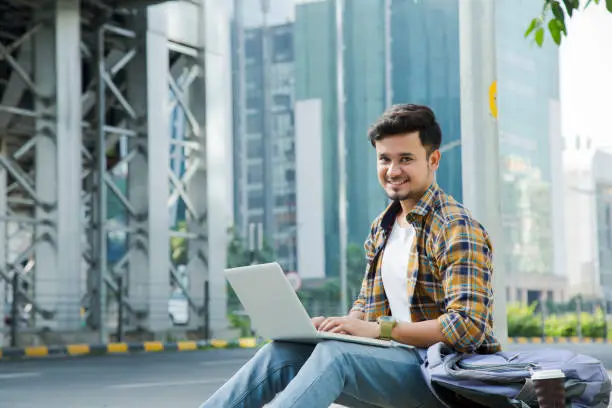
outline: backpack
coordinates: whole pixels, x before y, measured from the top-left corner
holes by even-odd
[[[566,408],[608,408],[612,386],[609,375],[601,362],[592,357],[567,350],[554,348],[500,352],[492,354],[472,354],[455,352],[443,343],[437,343],[428,349],[421,368],[426,381],[439,400],[450,408],[477,407],[518,408],[537,408],[538,404],[534,388],[530,378],[532,370],[561,369],[565,375]]]

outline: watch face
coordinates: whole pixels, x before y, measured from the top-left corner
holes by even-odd
[[[395,320],[395,318],[391,316],[382,316],[379,318],[379,322],[394,322]]]

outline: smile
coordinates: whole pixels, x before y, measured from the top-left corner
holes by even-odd
[[[398,186],[406,183],[408,181],[406,180],[393,181],[387,180],[387,183],[394,186]]]

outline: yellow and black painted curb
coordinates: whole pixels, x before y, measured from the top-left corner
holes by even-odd
[[[243,348],[254,348],[266,343],[265,341],[255,338],[240,338],[235,340],[210,340],[188,341],[169,342],[153,341],[134,343],[125,343],[121,342],[104,344],[76,344],[61,346],[39,346],[20,348],[6,348],[0,349],[0,359],[25,358],[36,358],[52,356],[75,356],[90,355],[123,354],[142,352],[185,351],[205,350],[212,349]]]
[[[568,337],[512,337],[508,338],[508,344],[603,344],[608,342],[608,340],[601,338],[590,338]]]
[[[122,342],[103,344],[74,344],[62,346],[37,346],[21,348],[6,348],[0,349],[0,361],[14,358],[36,358],[52,356],[75,356],[90,355],[123,354],[142,352],[185,351],[238,348],[255,348],[267,343],[267,340],[256,338],[240,338],[235,340],[205,340],[169,342],[153,341],[133,343],[126,343]],[[508,344],[603,344],[608,342],[603,338],[554,337],[509,337]]]

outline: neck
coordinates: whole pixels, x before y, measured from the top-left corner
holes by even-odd
[[[428,185],[426,189],[419,193],[414,195],[415,196],[399,201],[402,209],[402,217],[406,217],[410,213],[425,194],[430,187],[433,182],[433,179]]]
[[[401,209],[402,209],[401,214],[402,218],[405,218],[412,210],[413,209],[420,198],[419,196],[419,199],[408,199],[400,201]]]

